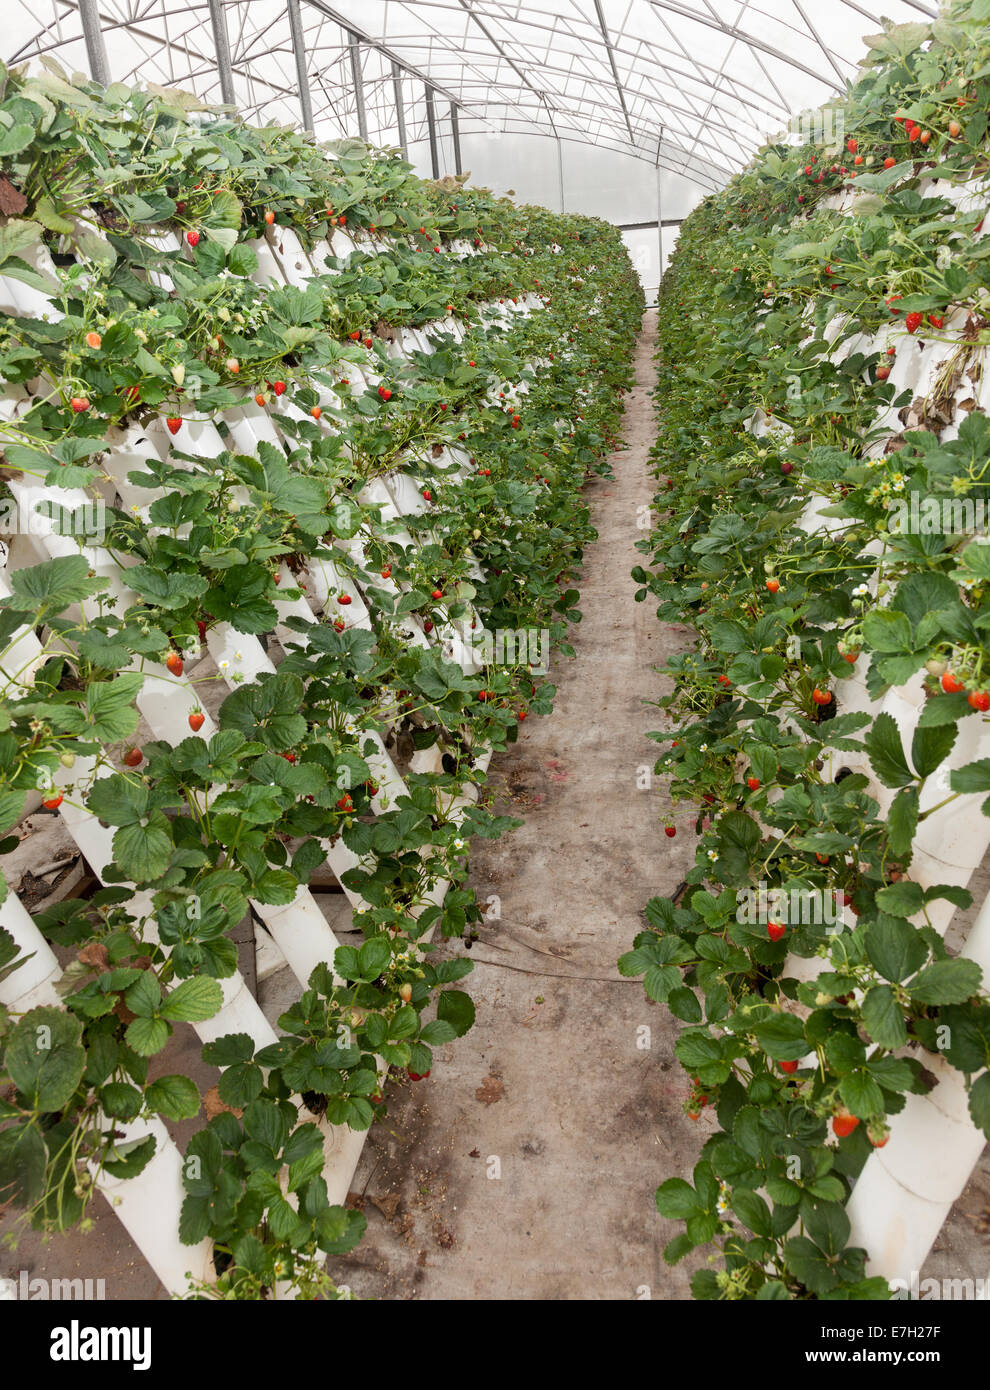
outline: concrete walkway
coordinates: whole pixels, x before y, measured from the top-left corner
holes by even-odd
[[[644,995],[641,982],[621,979],[615,962],[644,924],[642,909],[650,895],[672,893],[693,859],[693,833],[670,841],[659,823],[658,790],[637,789],[637,770],[654,763],[658,747],[644,736],[661,718],[644,703],[659,693],[654,665],[684,644],[684,636],[657,623],[653,604],[633,602],[638,509],[649,505],[653,491],[647,455],[655,433],[651,398],[655,313],[648,314],[637,349],[635,390],[627,398],[623,450],[612,458],[615,480],[595,478],[585,492],[600,539],[586,551],[574,660],[551,668],[559,691],[553,716],[524,725],[518,744],[494,761],[492,778],[499,810],[525,817],[525,826],[496,842],[477,842],[472,851],[472,882],[482,905],[497,894],[502,920],[483,925],[467,987],[478,1005],[476,1027],[444,1050],[429,1080],[390,1087],[389,1118],[372,1131],[354,1186],[368,1218],[368,1236],[353,1256],[333,1262],[337,1277],[364,1297],[443,1299],[616,1299],[685,1297],[689,1267],[663,1265],[661,1247],[678,1229],[656,1216],[652,1193],[663,1178],[690,1173],[710,1120],[693,1123],[683,1114],[684,1083],[672,1049],[680,1025]],[[638,1029],[651,1029],[650,1049],[637,1048]]]

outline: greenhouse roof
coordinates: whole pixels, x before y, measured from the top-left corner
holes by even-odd
[[[713,186],[722,183],[795,114],[824,105],[852,78],[865,51],[862,38],[881,29],[881,15],[894,23],[935,18],[936,9],[920,0],[729,0],[333,0],[34,0],[8,0],[6,61],[12,65],[49,56],[66,68],[94,72],[92,29],[101,31],[108,78],[182,87],[209,101],[233,100],[246,118],[309,124],[321,138],[361,134],[375,144],[407,146],[436,132],[437,121],[454,122],[458,133],[502,138],[535,134],[613,149]]]

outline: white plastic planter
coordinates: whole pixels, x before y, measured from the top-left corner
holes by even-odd
[[[182,1157],[160,1120],[147,1117],[126,1125],[118,1121],[104,1120],[105,1127],[124,1131],[124,1142],[155,1137],[155,1155],[141,1173],[129,1179],[118,1179],[90,1164],[96,1184],[166,1289],[173,1294],[187,1290],[189,1274],[200,1281],[212,1277],[212,1243],[206,1239],[195,1246],[183,1245],[178,1238],[179,1214],[184,1194],[182,1179]],[[34,956],[0,983],[0,1003],[18,1014],[40,1006],[63,1007],[54,985],[62,972],[53,953],[16,897],[11,893],[0,908],[0,922],[22,950]]]
[[[923,1054],[923,1064],[940,1079],[926,1096],[907,1095],[905,1109],[891,1118],[889,1144],[871,1154],[855,1186],[847,1208],[852,1224],[851,1244],[864,1246],[870,1254],[866,1272],[901,1281],[908,1288],[920,1271],[951,1208],[964,1189],[987,1141],[970,1119],[963,1075],[940,1057]],[[982,966],[985,979],[990,978],[990,899],[988,895],[962,953]]]

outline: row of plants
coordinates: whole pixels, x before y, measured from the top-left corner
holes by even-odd
[[[113,858],[98,892],[39,914],[36,925],[72,959],[61,981],[64,1007],[0,1017],[0,1197],[45,1231],[89,1226],[95,1170],[127,1177],[151,1161],[155,1139],[127,1142],[117,1124],[156,1114],[169,1122],[200,1117],[204,1100],[190,1076],[160,1074],[174,1026],[211,1019],[238,961],[230,933],[254,903],[289,905],[339,839],[360,858],[345,880],[364,903],[353,918],[366,940],[315,969],[300,1000],[279,1019],[280,1042],[257,1052],[248,1035],[227,1035],[203,1048],[204,1061],[222,1069],[207,1120],[188,1146],[181,1239],[214,1242],[218,1283],[199,1292],[258,1299],[285,1283],[303,1297],[335,1294],[321,1262],[360,1240],[364,1217],[328,1202],[320,1120],[364,1131],[387,1106],[387,1068],[416,1080],[430,1075],[434,1051],[472,1026],[468,958],[434,958],[424,933],[472,939],[481,912],[466,882],[470,837],[499,835],[518,823],[488,808],[479,753],[513,741],[523,718],[551,712],[555,687],[521,655],[468,676],[432,643],[441,629],[547,631],[560,654],[580,613],[572,580],[592,531],[580,488],[614,443],[643,296],[617,233],[601,222],[516,206],[454,181],[423,183],[401,159],[352,141],[324,147],[286,128],[253,128],[177,94],[95,88],[50,69],[41,75],[3,74],[0,275],[45,291],[57,313],[0,318],[0,369],[11,396],[27,389],[29,406],[0,425],[7,478],[58,489],[103,487],[106,445],[164,417],[172,449],[128,474],[150,509],[110,502],[102,541],[137,600],[121,606],[83,553],[11,570],[0,614],[4,692],[0,741],[0,830],[12,830],[38,788],[49,810],[82,805],[113,831]],[[211,631],[224,625],[269,642],[284,601],[301,600],[322,557],[365,599],[371,627],[349,622],[350,593],[341,588],[319,620],[288,616],[277,672],[242,682],[198,661]],[[180,743],[140,740],[137,704],[146,665],[224,692],[209,740],[197,708]],[[400,750],[440,750],[438,773],[402,772],[409,793],[374,809],[373,734]],[[368,482],[399,467],[415,478],[425,511],[401,519],[412,544],[362,496]],[[263,236],[275,249],[288,230],[312,253],[316,273],[299,287],[254,280]],[[244,404],[267,411],[280,439],[246,455],[235,447],[223,413]],[[43,656],[24,696],[6,657],[25,628],[41,635]],[[435,351],[390,355],[397,329],[428,325]],[[194,424],[210,420],[229,447],[206,461],[191,447]],[[335,257],[324,241],[342,227],[358,248]],[[411,647],[402,627],[414,616],[431,644]],[[0,978],[17,964],[9,938],[0,937]],[[529,295],[536,312],[495,316]],[[441,324],[452,314],[467,328],[462,342]]]
[[[889,27],[871,39],[860,79],[825,115],[841,141],[772,145],[686,221],[660,295],[656,522],[633,576],[663,621],[690,624],[697,638],[663,668],[672,691],[656,701],[671,726],[654,734],[673,806],[691,807],[698,848],[685,893],[649,902],[648,925],[619,964],[684,1023],[675,1051],[691,1082],[686,1112],[718,1117],[690,1180],[671,1176],[656,1192],[660,1214],[686,1224],[665,1250],[668,1262],[707,1250],[691,1284],[698,1299],[887,1299],[887,1280],[865,1275],[867,1251],[851,1243],[846,1201],[867,1157],[890,1138],[890,1117],[933,1084],[931,1053],[942,1057],[964,1077],[972,1122],[990,1136],[990,1007],[977,963],[950,952],[929,914],[942,901],[966,909],[972,896],[959,886],[916,882],[911,869],[918,838],[937,819],[949,840],[968,815],[959,797],[990,791],[990,758],[948,760],[990,708],[988,548],[972,530],[899,524],[911,498],[986,504],[990,442],[984,371],[990,335],[990,237],[981,235],[987,200],[990,48],[983,0],[953,5],[934,23]],[[918,725],[906,747],[897,720],[870,703],[909,683],[924,694]],[[910,385],[933,356],[938,364],[922,396]],[[691,827],[670,815],[668,836]],[[886,788],[883,811],[871,788]]]

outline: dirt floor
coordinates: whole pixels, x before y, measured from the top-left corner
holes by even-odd
[[[664,686],[654,667],[691,640],[688,631],[658,624],[653,604],[634,604],[637,522],[653,496],[647,457],[654,430],[651,398],[654,315],[649,314],[638,346],[635,390],[626,401],[625,449],[613,457],[614,478],[592,480],[586,492],[600,539],[586,553],[574,660],[551,669],[558,693],[553,717],[526,723],[518,743],[492,765],[498,809],[526,818],[522,828],[496,842],[478,842],[472,852],[472,885],[491,916],[472,952],[476,970],[467,983],[478,1008],[476,1028],[441,1052],[428,1081],[390,1083],[388,1116],[371,1130],[350,1197],[368,1216],[367,1238],[351,1256],[330,1262],[335,1278],[363,1299],[683,1299],[703,1254],[668,1268],[661,1249],[681,1227],[656,1216],[652,1193],[666,1177],[688,1175],[715,1123],[705,1112],[696,1124],[684,1115],[685,1078],[672,1052],[680,1024],[646,998],[640,981],[623,981],[614,964],[641,927],[646,899],[675,890],[694,857],[690,814],[680,816],[677,839],[664,837],[660,817],[667,808],[663,787],[641,785],[657,754],[646,733],[663,725],[651,705]],[[167,1297],[103,1199],[95,1200],[93,1230],[44,1242],[29,1232],[16,1252],[0,1247],[0,1274],[104,1279],[107,1299]],[[922,1277],[990,1277],[990,1159],[985,1155],[939,1236]],[[191,1028],[179,1028],[161,1065],[212,1084]],[[259,998],[272,1021],[298,994],[298,985],[285,968],[262,980]],[[318,898],[340,935],[339,894]],[[171,1127],[182,1144],[197,1123]],[[986,888],[983,876],[973,884],[978,902]],[[0,1221],[0,1236],[12,1229],[10,1213]]]
[[[686,1297],[690,1266],[665,1267],[660,1252],[677,1228],[656,1216],[652,1194],[662,1178],[690,1171],[710,1121],[691,1122],[680,1108],[687,1090],[672,1051],[679,1024],[616,971],[616,960],[643,926],[647,898],[674,891],[692,860],[693,836],[664,837],[657,791],[637,786],[657,755],[645,733],[662,726],[647,702],[660,692],[654,665],[685,644],[684,633],[659,625],[652,605],[633,603],[638,518],[653,496],[647,458],[654,433],[651,399],[654,314],[649,314],[637,349],[635,390],[626,401],[625,450],[613,456],[614,480],[595,478],[586,491],[599,539],[586,553],[574,659],[551,668],[558,692],[552,717],[526,725],[517,744],[492,764],[498,810],[525,816],[525,826],[496,842],[480,842],[472,851],[471,880],[483,906],[495,894],[501,919],[483,925],[468,986],[477,1004],[477,1026],[447,1049],[428,1081],[391,1089],[388,1121],[372,1130],[354,1185],[368,1218],[368,1236],[352,1257],[334,1262],[339,1278],[364,1297],[445,1299],[620,1299]]]

